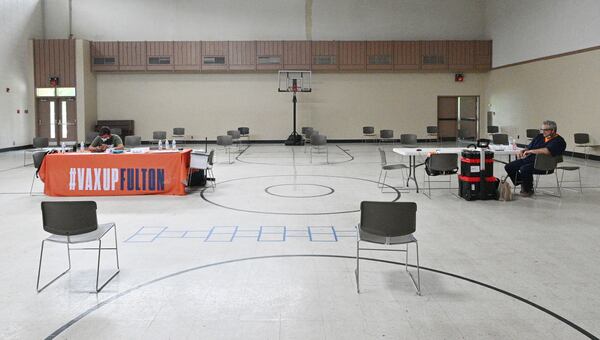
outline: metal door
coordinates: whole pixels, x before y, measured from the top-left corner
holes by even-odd
[[[59,144],[62,142],[70,142],[77,141],[76,116],[76,103],[75,98],[56,98],[38,98],[37,103],[37,128],[36,135],[40,137],[48,137],[51,144]]]
[[[441,140],[456,140],[457,136],[457,132],[458,126],[457,122],[458,120],[458,97],[454,96],[438,96],[438,135]]]
[[[479,97],[475,96],[460,96],[459,99],[459,115],[460,119],[458,128],[460,138],[466,140],[474,140],[478,139],[478,124],[479,102]]]

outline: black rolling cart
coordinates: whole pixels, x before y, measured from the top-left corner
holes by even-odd
[[[478,142],[479,148],[475,148],[475,145],[471,145],[466,149],[461,152],[461,173],[459,176],[459,196],[469,201],[476,200],[494,200],[498,199],[497,189],[499,181],[493,174],[494,152],[487,149],[487,143]]]

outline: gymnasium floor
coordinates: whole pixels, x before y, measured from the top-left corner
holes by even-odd
[[[43,196],[43,184],[36,179],[33,196],[28,195],[34,167],[23,167],[23,151],[0,153],[0,248],[2,252],[0,264],[0,339],[36,339],[48,337],[79,339],[501,339],[575,339],[600,336],[600,268],[598,264],[600,232],[600,163],[566,159],[567,163],[581,165],[584,191],[564,190],[562,199],[542,194],[509,202],[489,201],[466,202],[443,189],[434,190],[431,199],[411,189],[386,187],[382,194],[376,183],[380,170],[376,144],[329,144],[329,165],[324,154],[314,154],[312,165],[304,148],[279,145],[253,145],[243,151],[232,164],[228,164],[227,155],[218,149],[214,171],[218,181],[216,189],[198,190],[186,196],[96,197],[100,222],[116,221],[121,272],[100,294],[93,293],[96,257],[94,252],[72,252],[73,270],[38,295],[35,286],[41,240],[48,235],[41,228],[40,201],[60,199]],[[419,297],[403,267],[404,255],[385,252],[364,252],[361,267],[361,295],[357,294],[354,276],[355,260],[355,227],[359,219],[358,207],[362,200],[415,201],[418,205],[416,237],[419,241],[422,293]],[[60,271],[66,264],[66,253],[60,245],[48,245],[44,278]],[[109,275],[114,259],[108,251],[103,258],[103,275]],[[390,173],[386,182],[392,186],[402,186],[401,175]],[[390,163],[405,161],[391,153],[391,145],[385,145]],[[540,186],[549,188],[554,177],[542,178]],[[423,181],[423,170],[419,167],[418,180]],[[495,174],[504,174],[498,164]]]

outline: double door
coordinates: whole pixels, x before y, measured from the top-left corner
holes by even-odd
[[[476,140],[479,135],[479,96],[438,96],[438,129],[439,137],[443,140],[454,140],[458,139],[465,140]]]
[[[63,142],[77,142],[77,134],[76,103],[75,98],[63,97],[49,97],[47,98],[37,98],[37,126],[36,135],[39,137],[45,137],[49,138],[50,143],[58,145]]]

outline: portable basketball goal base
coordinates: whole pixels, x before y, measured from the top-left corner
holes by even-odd
[[[304,145],[304,141],[302,135],[298,134],[296,127],[296,107],[297,101],[296,92],[310,92],[312,91],[310,83],[311,79],[311,71],[289,70],[280,70],[278,73],[278,92],[288,92],[293,93],[293,131],[285,142],[285,145]]]

